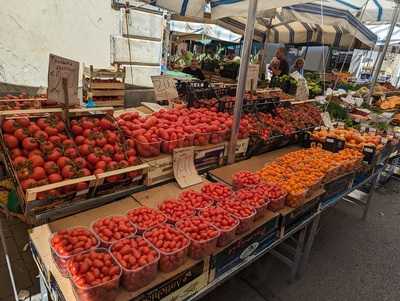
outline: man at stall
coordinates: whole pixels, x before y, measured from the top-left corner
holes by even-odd
[[[189,51],[185,49],[182,48],[181,51],[181,55],[179,59],[179,60],[182,64],[183,62],[185,66],[190,66],[191,62],[193,58],[193,54]]]
[[[302,75],[303,77],[304,75],[304,59],[302,58],[297,58],[295,62],[292,66],[290,72],[291,73],[296,72],[296,71]]]
[[[183,69],[183,72],[187,74],[189,74],[201,80],[204,80],[205,78],[205,77],[199,66],[199,61],[198,63],[197,59],[192,59],[191,62],[190,66]]]
[[[287,61],[286,60],[285,48],[281,47],[276,50],[275,57],[273,58],[269,67],[272,73],[272,78],[273,78],[284,75],[288,75],[289,73],[289,65]]]

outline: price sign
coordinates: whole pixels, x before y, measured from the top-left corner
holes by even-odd
[[[328,112],[323,112],[322,114],[321,112],[321,117],[325,126],[329,128],[333,128],[333,126],[330,116]]]
[[[178,95],[176,87],[176,82],[174,78],[164,75],[160,75],[162,76],[151,76],[151,79],[153,83],[156,99],[156,100],[160,101],[165,100],[171,100],[179,97],[178,96]]]
[[[198,174],[194,164],[194,147],[188,147],[186,148],[174,149],[173,154],[173,166],[174,176],[178,184],[182,188],[184,188],[201,183],[203,180]]]
[[[345,125],[343,122],[338,122],[338,128],[340,129],[344,129]]]
[[[323,146],[324,149],[335,153],[343,149],[344,149],[345,143],[345,141],[338,139],[334,137],[327,137]]]
[[[258,80],[259,72],[259,65],[257,64],[249,64],[248,67],[246,81],[246,90],[248,91],[253,90],[253,91],[257,89]]]
[[[66,58],[50,54],[49,58],[48,79],[48,99],[54,101],[55,101],[59,104],[64,104],[68,107],[79,103],[78,94],[79,62],[74,61]]]
[[[373,161],[375,157],[376,149],[375,147],[371,145],[372,146],[364,146],[363,149],[364,159],[363,157],[363,162],[367,164],[371,164]]]

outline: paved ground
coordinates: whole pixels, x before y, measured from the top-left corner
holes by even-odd
[[[376,194],[367,222],[363,222],[359,219],[360,211],[354,207],[347,204],[341,204],[327,212],[321,220],[321,227],[313,248],[307,270],[301,279],[292,284],[288,284],[289,272],[285,266],[270,256],[266,256],[231,280],[225,283],[201,301],[248,301],[396,301],[400,300],[400,292],[397,287],[400,282],[400,261],[398,260],[400,252],[400,193],[400,182],[391,182]],[[39,291],[38,282],[35,276],[37,272],[29,252],[24,252],[23,249],[28,239],[26,226],[16,221],[6,221],[5,234],[7,244],[13,265],[18,289],[29,289],[33,294]],[[11,300],[11,287],[3,254],[0,250],[0,301]]]

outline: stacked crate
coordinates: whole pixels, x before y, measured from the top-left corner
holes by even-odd
[[[83,66],[83,91],[84,101],[86,102],[91,95],[97,106],[103,107],[106,106],[112,106],[116,107],[120,106],[124,106],[125,90],[125,67],[116,67],[108,69],[95,69],[91,64],[89,67]]]

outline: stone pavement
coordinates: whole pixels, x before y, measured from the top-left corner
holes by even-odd
[[[365,301],[400,301],[400,292],[397,287],[400,282],[400,261],[398,260],[400,252],[400,182],[392,181],[375,194],[367,221],[360,221],[361,210],[343,202],[325,213],[321,220],[320,229],[315,242],[306,271],[301,279],[291,284],[288,283],[289,271],[287,267],[270,256],[266,256],[206,296],[202,301]],[[39,293],[39,282],[36,278],[37,271],[29,250],[25,252],[24,248],[28,240],[27,226],[14,219],[5,221],[4,217],[0,215],[5,232],[6,242],[11,260],[18,290],[29,290],[33,294]],[[0,248],[0,301],[13,300],[11,286],[2,248]]]
[[[32,295],[36,294],[40,291],[39,286],[39,282],[36,277],[38,273],[37,268],[30,253],[30,249],[26,246],[29,240],[28,233],[29,227],[17,219],[10,219],[6,220],[4,216],[0,214],[1,221],[9,256],[13,270],[17,291],[24,290],[28,290]],[[2,247],[0,247],[0,301],[13,300],[12,286],[10,280],[5,258],[4,252]]]

